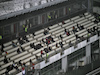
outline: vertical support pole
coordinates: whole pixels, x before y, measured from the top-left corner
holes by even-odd
[[[62,69],[65,73],[67,71],[68,67],[68,65],[67,56],[63,58],[62,59]]]
[[[90,44],[86,46],[86,64],[92,63],[91,62],[91,45]]]
[[[93,11],[93,0],[88,0],[88,10],[87,11],[92,13]]]

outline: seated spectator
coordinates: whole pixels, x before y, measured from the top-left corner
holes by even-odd
[[[8,72],[8,70],[6,70],[5,75],[9,75]]]
[[[7,68],[8,72],[11,70],[10,64]]]
[[[51,47],[49,47],[49,51],[52,51]]]
[[[62,35],[58,36],[62,39],[63,38]]]
[[[91,30],[90,29],[86,30],[89,32],[87,33],[91,33]]]
[[[81,35],[81,40],[84,41],[86,39],[82,36]]]
[[[51,36],[50,36],[47,38],[53,42],[55,42]]]
[[[83,29],[84,29],[84,26],[81,25],[80,28]]]
[[[73,31],[75,35],[75,32],[78,32],[76,28],[73,26]]]
[[[19,69],[17,65],[14,65],[14,67],[18,72],[19,70]]]
[[[60,42],[59,43],[61,47],[62,48],[63,48],[63,44],[64,43]]]
[[[4,47],[3,43],[2,45],[1,45],[3,49]]]
[[[40,58],[35,54],[36,59],[38,60]]]
[[[44,49],[44,50],[47,54],[49,52],[47,48]]]
[[[45,43],[44,39],[42,39],[42,42]]]
[[[50,28],[48,26],[48,30],[50,30]]]
[[[19,65],[22,65],[21,60],[19,61]]]
[[[21,52],[19,48],[17,50],[18,55],[19,54],[21,53]]]
[[[50,41],[50,39],[46,39],[46,43],[48,46],[51,42]]]
[[[19,43],[20,40],[20,36],[17,38]]]
[[[33,31],[33,36],[35,36],[34,32]]]
[[[96,27],[94,25],[93,30],[94,33],[96,31]]]
[[[81,24],[80,27],[77,23],[77,28],[79,28],[79,30],[85,29],[84,28]]]
[[[24,48],[20,46],[21,49],[24,53],[25,49]]]
[[[23,40],[19,40],[19,42],[21,45],[25,43]]]
[[[44,47],[40,44],[37,44],[35,47],[36,50],[41,48]]]
[[[75,35],[76,39],[80,39],[80,38],[77,34]]]
[[[69,31],[67,31],[66,34],[68,37],[70,35]]]
[[[94,23],[96,24],[100,21],[98,19],[95,19]]]
[[[26,40],[28,43],[29,41],[26,36],[23,36],[23,40]]]
[[[13,48],[14,47],[18,46],[17,45],[16,43],[12,41]]]
[[[7,54],[8,54],[8,52],[4,52]]]
[[[31,42],[30,47],[35,49],[35,47],[34,43],[32,44]]]
[[[62,23],[62,24],[66,24],[63,20]]]
[[[2,43],[1,48],[1,52],[4,52],[4,48],[3,50],[4,46]]]
[[[67,32],[66,28],[65,31],[64,29],[65,33]]]
[[[30,58],[30,63],[31,65],[32,61]]]
[[[44,56],[43,50],[41,50],[41,58],[42,56],[43,54]]]
[[[25,66],[26,66],[26,63],[24,61],[22,65]]]
[[[57,42],[56,45],[57,49],[59,47]]]
[[[69,42],[69,46],[72,47],[73,45],[70,40]]]
[[[81,30],[79,25],[77,23],[77,28],[79,28]]]
[[[5,55],[4,62],[5,64],[9,62],[8,61]]]
[[[44,35],[47,35],[49,32],[46,30],[44,30]]]

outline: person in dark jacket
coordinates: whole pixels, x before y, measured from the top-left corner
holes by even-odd
[[[21,52],[19,48],[17,50],[18,55],[19,54],[21,53]]]
[[[5,64],[9,62],[8,61],[5,55],[4,62]]]
[[[23,36],[23,40],[26,40],[28,43],[29,41],[26,36]]]
[[[14,47],[18,46],[17,45],[16,43],[12,41],[13,48]]]
[[[2,43],[1,47],[1,51],[4,52],[4,45]]]
[[[35,48],[35,47],[34,43],[31,43],[30,46],[31,48]]]
[[[24,53],[25,49],[24,48],[20,46],[21,49]]]
[[[49,33],[48,30],[44,30],[44,35],[47,35]]]

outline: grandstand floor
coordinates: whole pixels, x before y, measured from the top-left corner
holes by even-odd
[[[97,28],[97,25],[100,25],[100,23],[96,24],[94,23],[95,19],[94,15],[90,13],[84,13],[85,16],[79,17],[81,16],[76,16],[70,19],[64,21],[65,23],[66,24],[62,24],[62,22],[56,24],[40,30],[35,32],[34,35],[35,33],[35,37],[33,34],[29,34],[25,36],[28,38],[29,42],[26,42],[24,39],[25,43],[26,44],[21,45],[25,50],[23,53],[21,49],[20,48],[21,52],[20,54],[17,53],[17,49],[21,47],[19,47],[20,45],[17,39],[13,40],[13,41],[17,43],[17,47],[13,47],[12,44],[12,42],[11,41],[4,44],[4,48],[5,46],[4,51],[9,52],[8,53],[7,56],[5,52],[2,53],[1,57],[0,55],[0,63],[1,67],[0,70],[0,74],[4,74],[6,71],[6,67],[10,65],[11,64],[13,64],[13,60],[16,64],[17,63],[21,60],[22,64],[23,62],[27,64],[25,65],[30,65],[30,64],[29,60],[31,59],[33,63],[37,64],[38,62],[35,56],[35,55],[39,56],[40,59],[41,57],[41,50],[43,50],[48,47],[52,47],[50,48],[53,50],[48,52],[49,57],[50,57],[57,53],[57,52],[61,52],[62,49],[61,48],[59,44],[57,48],[56,45],[56,44],[62,41],[63,45],[64,48],[66,48],[64,49],[69,48],[69,41],[71,41],[74,45],[76,41],[76,40],[75,34],[77,34],[78,35],[81,37],[82,35],[85,38],[87,38],[87,33],[88,35],[87,29],[93,28],[95,25]],[[46,40],[46,36],[47,37],[50,36],[54,39],[55,42],[50,42],[52,43],[47,46],[44,42],[43,44],[42,39]],[[34,50],[36,49],[30,47],[30,43],[34,43],[35,45],[40,44],[43,46],[43,47],[37,50]],[[4,65],[3,59],[4,61],[4,56],[6,56],[8,60],[10,57],[10,59],[9,63],[5,64]],[[77,27],[77,24],[84,26],[85,29],[81,30],[80,31]],[[72,27],[75,26],[78,30],[78,32],[77,32],[74,34],[72,31]],[[69,31],[71,35],[67,36],[64,31],[65,29],[69,30]],[[44,30],[48,30],[50,32],[46,35],[43,34]],[[16,69],[12,69],[14,70],[9,71],[9,74],[16,72]],[[47,52],[43,51],[44,53],[43,57],[45,60],[46,54],[46,53]],[[62,35],[63,39],[59,38],[60,35]],[[18,67],[21,71],[21,66],[19,65],[18,66]],[[47,29],[49,28],[50,30]]]

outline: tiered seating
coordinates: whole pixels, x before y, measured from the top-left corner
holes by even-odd
[[[53,50],[49,52],[48,55],[51,56],[55,54],[56,52],[60,52],[61,48],[59,44],[59,42],[61,42],[62,40],[63,46],[64,48],[68,47],[69,40],[70,42],[71,40],[73,44],[74,42],[75,44],[76,40],[75,34],[77,34],[77,35],[86,37],[88,32],[87,31],[86,29],[89,29],[95,26],[97,26],[97,24],[95,24],[94,24],[93,20],[95,20],[94,16],[89,13],[85,13],[85,16],[82,17],[78,16],[72,18],[64,21],[67,24],[62,24],[62,22],[59,23],[52,26],[49,26],[49,30],[50,29],[49,31],[47,27],[46,29],[50,32],[46,35],[43,34],[43,33],[45,29],[43,29],[34,33],[36,35],[30,34],[25,36],[29,39],[30,39],[28,43],[27,41],[26,43],[20,46],[24,47],[25,51],[20,53],[21,54],[17,54],[16,50],[20,47],[19,46],[15,47],[16,48],[12,47],[11,43],[12,45],[12,42],[5,43],[4,46],[5,46],[4,50],[8,52],[8,55],[7,55],[4,53],[2,53],[2,56],[0,58],[0,66],[1,64],[0,74],[1,74],[5,73],[6,69],[7,66],[11,64],[13,64],[13,62],[11,61],[18,62],[21,60],[22,64],[24,62],[27,64],[25,65],[30,65],[29,60],[32,59],[33,63],[37,63],[37,61],[35,55],[39,56],[40,58],[41,54],[41,50],[45,50],[43,49],[46,48],[47,48],[47,46],[44,42],[43,44],[42,39],[44,39],[49,36],[53,37],[53,38],[55,42],[52,42],[52,43],[48,45],[48,47],[51,47],[52,49]],[[72,28],[74,25],[76,29],[77,28],[77,24],[82,25],[83,25],[85,29],[81,30],[77,30],[79,31],[77,32],[74,34],[73,35]],[[43,46],[43,47],[37,50],[34,50],[36,49],[30,47],[30,43],[34,43],[35,45],[40,44]],[[10,58],[10,62],[6,64],[5,65],[3,61],[4,59],[4,58],[5,54],[7,58]],[[65,29],[69,30],[69,31],[71,35],[67,36],[64,31]],[[17,71],[14,69],[12,70],[8,73],[13,73]],[[63,38],[62,39],[58,37],[60,36],[58,35],[62,35]],[[46,57],[46,54],[45,52],[46,51],[42,51],[45,53],[43,56],[44,57]],[[56,47],[56,46],[57,42],[59,47]],[[18,66],[19,69],[21,69],[21,66]],[[13,41],[18,42],[16,39]],[[98,23],[99,26],[100,24],[100,23]]]

